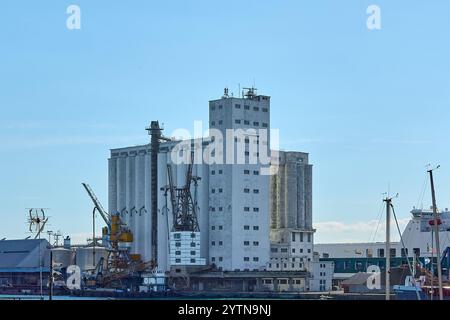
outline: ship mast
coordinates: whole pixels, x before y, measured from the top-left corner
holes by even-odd
[[[384,201],[385,203],[386,201],[386,271],[385,290],[386,300],[390,300],[390,269],[391,259],[390,253],[391,249],[390,236],[390,228],[391,212],[390,214],[391,208],[392,198],[387,197]]]
[[[437,262],[438,279],[439,297],[440,300],[443,300],[442,276],[442,271],[440,258],[441,256],[440,246],[439,231],[439,222],[440,222],[438,210],[437,209],[435,192],[433,176],[433,169],[428,171],[430,178],[432,198],[433,216],[434,220],[433,224],[435,237],[435,242]],[[434,295],[434,291],[430,294]],[[434,169],[437,169],[441,166],[439,166]]]

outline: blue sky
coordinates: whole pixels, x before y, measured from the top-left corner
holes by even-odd
[[[316,241],[369,241],[371,227],[380,213],[382,193],[388,190],[401,195],[396,201],[398,217],[407,219],[411,207],[418,204],[430,205],[429,190],[421,202],[420,195],[426,176],[426,163],[442,164],[436,175],[438,206],[450,206],[450,156],[448,123],[450,119],[450,19],[450,2],[445,0],[425,1],[247,1],[58,1],[42,0],[38,1],[4,0],[0,6],[0,158],[1,237],[15,238],[27,235],[26,207],[48,207],[51,220],[50,229],[81,238],[90,230],[91,204],[80,183],[88,181],[106,206],[107,202],[107,159],[110,148],[145,143],[149,140],[144,129],[151,120],[158,119],[164,123],[167,133],[179,127],[192,129],[194,120],[207,121],[207,100],[219,98],[225,85],[237,94],[239,82],[242,86],[256,84],[260,93],[272,96],[272,128],[280,128],[282,149],[309,152],[314,168],[314,221],[318,229]],[[366,28],[366,8],[373,3],[381,7],[382,30],[370,31]],[[81,30],[66,30],[66,7],[75,3],[81,7]]]

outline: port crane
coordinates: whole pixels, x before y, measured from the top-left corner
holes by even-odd
[[[186,231],[199,232],[199,226],[197,216],[197,205],[195,197],[193,198],[191,191],[192,182],[197,190],[198,182],[201,178],[193,175],[192,173],[193,169],[194,156],[194,152],[191,152],[190,162],[187,168],[185,185],[181,187],[175,187],[173,180],[172,166],[168,163],[167,168],[168,180],[169,184],[161,190],[165,191],[165,197],[169,190],[173,216],[173,224],[172,231]]]
[[[108,284],[112,282],[112,279],[119,279],[118,275],[128,275],[138,268],[134,265],[141,264],[140,255],[135,255],[129,254],[128,249],[122,249],[119,245],[119,243],[129,243],[133,242],[133,235],[130,230],[122,221],[118,213],[110,214],[104,209],[91,187],[86,183],[81,183],[94,204],[93,215],[97,211],[104,221],[106,225],[102,230],[102,237],[107,240],[108,246],[107,268],[104,272],[99,263],[103,263],[103,258],[100,258],[93,273],[94,278],[103,284]]]

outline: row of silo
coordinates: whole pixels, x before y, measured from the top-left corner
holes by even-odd
[[[150,146],[143,146],[112,150],[109,162],[109,212],[112,214],[116,213],[120,214],[122,220],[132,231],[134,240],[130,245],[130,253],[140,254],[143,261],[148,263],[151,259],[151,242],[152,232],[151,209],[151,167]],[[168,270],[170,261],[169,250],[169,233],[172,227],[172,210],[169,194],[167,209],[164,193],[161,189],[168,185],[167,172],[167,163],[172,164],[170,150],[176,143],[162,143],[158,159],[158,227],[158,263],[161,270]],[[201,231],[208,232],[208,177],[209,171],[207,165],[200,164],[193,167],[193,174],[202,178],[199,183],[198,194],[199,216],[199,223]],[[185,185],[187,165],[181,164],[172,167],[174,185],[181,187]],[[202,237],[202,256],[207,258],[208,248],[207,242],[208,237]]]
[[[94,270],[101,258],[104,258],[104,267],[106,267],[108,252],[105,247],[94,246],[96,247],[83,247],[69,248],[71,249],[60,247],[52,249],[52,257],[53,267],[57,270],[63,269],[69,266],[73,265],[77,265],[82,273],[89,272]]]
[[[270,179],[270,196],[271,228],[275,229],[288,228],[307,229],[312,229],[312,166],[308,164],[307,154],[298,152],[280,152],[281,159],[276,172]]]

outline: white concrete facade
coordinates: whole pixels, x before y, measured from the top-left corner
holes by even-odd
[[[245,149],[245,164],[210,164],[210,254],[211,262],[223,270],[231,271],[254,270],[263,270],[268,262],[270,249],[269,236],[269,176],[261,174],[261,163],[251,164],[249,160],[250,155],[258,157],[263,145],[270,151],[270,134],[263,136],[258,135],[259,130],[264,129],[270,131],[270,96],[256,96],[249,98],[235,98],[227,97],[209,102],[209,114],[210,128],[219,130],[222,134],[224,145],[231,142],[244,143]],[[234,157],[239,151],[236,147],[231,150],[223,148],[223,158],[228,159],[231,155],[226,153],[235,152],[233,159],[238,160]],[[238,137],[231,137],[226,134],[230,128],[235,134],[238,130],[247,131]]]
[[[309,291],[317,292],[324,291],[332,291],[332,283],[334,271],[334,263],[331,261],[317,261],[316,259],[310,264],[310,268],[312,275],[309,279]]]
[[[172,266],[181,265],[179,266],[196,265],[206,265],[206,259],[201,257],[200,245],[201,233],[199,232],[185,232],[170,232],[170,265]]]

